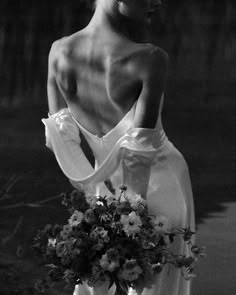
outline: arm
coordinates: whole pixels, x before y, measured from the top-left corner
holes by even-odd
[[[157,48],[154,48],[151,53],[149,51],[144,67],[141,62],[142,75],[141,78],[143,83],[141,92],[137,102],[133,125],[134,128],[146,128],[151,129],[155,128],[158,117],[160,100],[164,90],[165,83],[167,72],[167,64],[168,58],[166,53]],[[135,151],[126,151],[126,152],[122,160],[124,180],[125,184],[132,190],[146,198],[149,182],[152,164],[154,164],[155,154],[143,152],[143,154],[138,153],[137,155]],[[142,136],[142,131],[140,130],[136,136]],[[144,129],[145,135],[149,142],[149,137]]]
[[[56,79],[58,68],[57,66],[58,62],[57,58],[58,54],[58,49],[59,43],[58,45],[59,40],[53,43],[53,44],[50,51],[48,61],[48,75],[47,86],[48,100],[49,110],[50,114],[53,114],[57,112],[66,107],[67,107],[67,105],[58,86]]]
[[[143,83],[141,92],[139,97],[137,103],[134,120],[133,127],[148,128],[154,128],[156,124],[158,118],[159,106],[160,102],[164,89],[166,80],[167,72],[168,57],[166,53],[162,50],[155,47],[148,55],[147,61],[145,63],[145,67],[142,66],[143,70],[141,76]]]

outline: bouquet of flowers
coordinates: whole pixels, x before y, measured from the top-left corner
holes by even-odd
[[[194,266],[198,257],[204,256],[204,248],[192,244],[191,240],[193,233],[190,228],[174,229],[169,229],[167,217],[161,216],[153,216],[149,215],[146,201],[140,195],[128,196],[126,187],[121,185],[119,195],[103,196],[96,197],[81,191],[75,190],[71,193],[64,193],[62,204],[66,206],[71,215],[66,225],[47,225],[44,230],[39,230],[33,242],[33,248],[36,254],[48,268],[47,276],[43,279],[36,281],[36,288],[44,291],[54,286],[56,282],[64,282],[66,286],[71,287],[85,282],[92,287],[107,280],[110,282],[110,288],[115,282],[117,295],[127,295],[129,287],[135,288],[139,282],[144,282],[146,288],[151,286],[155,275],[161,272],[166,264],[171,264],[181,269],[186,279],[193,277]],[[191,250],[191,256],[176,254],[171,251],[171,245],[179,234]]]

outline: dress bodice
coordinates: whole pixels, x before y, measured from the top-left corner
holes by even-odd
[[[162,95],[157,123],[154,129],[144,128],[133,128],[132,126],[135,113],[136,102],[118,124],[102,137],[99,137],[89,131],[76,120],[69,108],[65,108],[57,113],[52,115],[47,119],[42,120],[46,127],[46,144],[54,153],[59,165],[64,173],[72,182],[74,186],[80,185],[84,186],[91,185],[97,186],[104,182],[104,180],[112,178],[116,185],[124,183],[126,179],[128,185],[142,186],[145,191],[145,183],[148,183],[148,173],[144,173],[145,169],[151,165],[154,165],[163,152],[168,149],[168,140],[162,127],[161,117],[161,113],[163,102],[163,97]],[[93,152],[95,159],[95,168],[92,167],[82,150],[80,146],[80,132],[82,132]],[[129,180],[130,175],[135,176],[137,181]],[[132,171],[135,166],[135,173]],[[143,178],[142,183],[139,179]]]
[[[131,130],[135,113],[136,105],[136,101],[131,108],[117,125],[108,132],[108,133],[101,137],[99,137],[86,129],[79,121],[75,119],[71,110],[69,108],[68,110],[72,118],[79,129],[83,134],[92,150],[95,158],[96,167],[100,166],[107,156],[111,151],[117,142],[123,135]],[[155,129],[156,147],[161,148],[167,139],[164,131],[162,126],[161,115],[161,111],[163,103],[163,99],[162,97],[159,113],[158,119],[154,131]]]

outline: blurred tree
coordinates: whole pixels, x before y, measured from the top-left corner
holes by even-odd
[[[1,105],[13,105],[46,103],[47,56],[53,41],[63,36],[72,34],[87,24],[92,14],[92,0],[63,0],[59,1],[53,0],[48,1],[44,0],[39,1],[33,0],[0,0],[0,85]],[[214,0],[164,0],[162,8],[153,24],[153,41],[166,49],[169,53],[171,60],[170,74],[181,79],[205,80],[208,98],[210,90],[210,82],[214,79],[220,79],[220,70],[223,65],[228,67],[227,79],[233,79],[232,63],[234,61],[236,46],[233,36],[236,29],[235,25],[236,13],[234,7],[233,0],[220,1]]]

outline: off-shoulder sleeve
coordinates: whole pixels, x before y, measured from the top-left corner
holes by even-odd
[[[138,162],[145,166],[149,166],[154,161],[156,150],[153,145],[153,134],[155,134],[155,130],[134,128],[130,130],[121,137],[116,143],[102,164],[95,170],[93,168],[84,154],[80,146],[80,139],[79,130],[72,117],[68,109],[64,109],[59,112],[51,116],[47,119],[42,120],[46,128],[46,145],[51,149],[52,149],[61,168],[64,173],[74,184],[89,185],[100,183],[111,177],[120,166],[121,161],[126,165],[122,168],[127,171],[132,167],[137,165]]]
[[[41,119],[45,126],[46,146],[51,149],[54,153],[58,163],[60,167],[64,173],[69,179],[74,180],[80,179],[85,177],[91,174],[94,170],[84,154],[80,146],[80,137],[79,130],[71,116],[70,111],[66,108],[65,108],[55,114],[51,115],[46,119]]]

